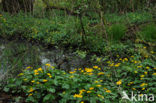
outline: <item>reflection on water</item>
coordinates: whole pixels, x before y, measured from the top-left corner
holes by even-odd
[[[81,58],[77,55],[75,53],[67,52],[61,49],[46,49],[41,46],[34,44],[36,45],[32,45],[32,44],[25,41],[11,41],[0,39],[0,76],[4,75],[5,74],[15,74],[15,75],[28,66],[31,66],[35,68],[42,66],[47,63],[49,63],[52,65],[57,66],[57,68],[62,69],[67,71],[72,70],[75,68],[82,67],[85,65],[87,65],[87,61],[86,60]]]

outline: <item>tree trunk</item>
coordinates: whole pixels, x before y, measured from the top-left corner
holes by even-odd
[[[3,11],[13,13],[17,13],[21,10],[25,12],[29,12],[33,11],[33,4],[35,0],[2,0],[3,10]]]

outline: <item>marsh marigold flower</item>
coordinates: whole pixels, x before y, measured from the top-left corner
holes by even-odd
[[[111,91],[110,90],[106,90],[107,93],[111,93]]]
[[[92,68],[91,68],[85,68],[85,71],[89,73],[94,71],[93,70]]]
[[[33,88],[29,88],[31,89],[27,92],[33,92],[35,90]]]
[[[43,79],[43,82],[47,82],[49,80]]]
[[[51,65],[47,63],[48,64],[44,64],[47,66],[51,66]]]
[[[94,88],[95,87],[90,87],[89,90],[93,90]]]
[[[36,81],[33,80],[30,82],[34,83]]]
[[[96,85],[96,87],[101,87],[101,85]]]
[[[97,66],[93,66],[94,69],[97,69],[99,67]]]
[[[91,91],[87,91],[87,93],[91,93]]]
[[[105,73],[102,72],[98,73],[98,75],[105,75],[103,74]]]
[[[21,73],[17,76],[21,76],[25,74],[24,73]]]
[[[33,94],[32,93],[27,96],[32,96]]]
[[[76,94],[72,97],[77,98],[81,98],[84,97],[80,94]]]
[[[120,80],[116,82],[117,85],[121,85],[122,83],[122,81]]]
[[[38,71],[42,71],[42,68],[38,68]]]
[[[142,75],[140,77],[142,78],[146,75]]]

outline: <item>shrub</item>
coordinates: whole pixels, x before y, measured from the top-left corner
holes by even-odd
[[[121,24],[113,24],[113,25],[109,27],[107,31],[108,33],[108,37],[110,41],[117,41],[121,40],[121,39],[125,34],[127,29],[125,25]]]
[[[144,25],[146,26],[141,26],[141,31],[138,33],[142,40],[143,39],[149,41],[151,41],[156,40],[156,24],[152,23],[153,24]]]

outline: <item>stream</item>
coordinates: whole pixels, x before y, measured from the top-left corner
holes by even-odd
[[[82,58],[76,53],[75,52],[73,53],[70,51],[64,50],[59,48],[55,48],[53,47],[49,49],[46,49],[46,48],[42,46],[37,44],[33,44],[27,41],[17,40],[11,40],[11,41],[3,39],[0,39],[0,78],[1,80],[5,78],[11,74],[16,76],[16,75],[28,66],[32,66],[33,68],[44,67],[46,63],[48,63],[54,66],[55,66],[59,69],[61,69],[67,71],[73,70],[76,68],[83,67],[88,65],[89,66],[90,64],[89,57]]]

